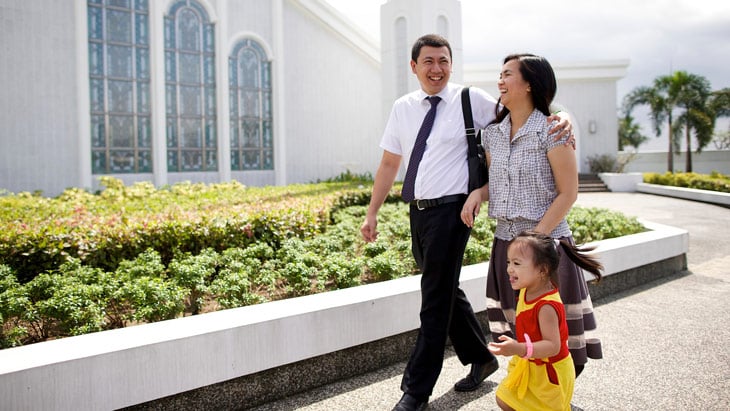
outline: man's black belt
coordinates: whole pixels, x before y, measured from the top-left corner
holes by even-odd
[[[434,199],[420,199],[411,201],[410,204],[417,207],[420,211],[421,210],[455,202],[463,201],[467,198],[467,194],[456,194],[454,195],[449,195],[442,197]]]

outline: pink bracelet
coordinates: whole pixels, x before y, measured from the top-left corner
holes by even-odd
[[[533,344],[528,334],[526,332],[524,335],[526,347],[526,353],[522,358],[528,359],[532,357],[533,351]]]

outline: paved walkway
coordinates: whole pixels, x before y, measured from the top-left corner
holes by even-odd
[[[594,411],[601,410],[730,410],[730,224],[730,209],[703,203],[639,193],[580,193],[577,205],[606,208],[651,221],[685,229],[690,233],[688,271],[635,289],[594,302],[604,353],[604,360],[590,362],[577,381],[573,400],[574,410]],[[399,387],[405,363],[399,363],[378,371],[316,389],[306,393],[253,409],[257,411],[278,410],[332,411],[390,410],[402,394]],[[480,389],[471,393],[458,393],[453,390],[453,383],[465,375],[468,369],[460,364],[452,351],[448,351],[443,370],[430,400],[429,411],[475,410],[498,410],[494,400],[494,388],[505,375],[506,359],[500,358],[501,369],[489,378]]]

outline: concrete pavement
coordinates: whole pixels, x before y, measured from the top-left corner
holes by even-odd
[[[691,201],[638,193],[580,193],[576,205],[606,208],[643,219],[684,229],[689,232],[688,271],[594,302],[599,336],[603,341],[604,359],[590,362],[577,380],[573,403],[575,410],[730,410],[730,266],[730,208]],[[280,410],[332,411],[390,410],[402,394],[399,387],[405,363],[398,363],[380,370],[326,386],[289,398],[251,409],[255,411]],[[429,410],[498,410],[494,400],[494,388],[505,375],[507,358],[500,358],[501,369],[486,380],[481,388],[471,393],[458,393],[453,390],[453,383],[465,375],[469,369],[460,364],[452,351],[448,350],[443,370],[430,400]]]

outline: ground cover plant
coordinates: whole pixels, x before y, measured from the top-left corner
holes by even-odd
[[[183,183],[157,189],[147,182],[127,186],[112,178],[103,179],[104,189],[96,194],[72,188],[56,198],[45,198],[24,193],[0,195],[0,348],[180,317],[392,279],[418,273],[410,253],[408,206],[401,201],[396,187],[379,214],[379,240],[365,244],[358,233],[370,198],[371,182],[349,175],[331,181],[282,187],[247,187],[234,182],[208,185]],[[579,243],[626,235],[645,230],[636,220],[608,210],[575,207],[567,218]],[[477,219],[465,256],[465,265],[488,261],[495,222],[483,215]]]
[[[714,171],[709,174],[689,173],[676,173],[666,172],[662,174],[658,173],[644,173],[643,180],[646,183],[671,186],[723,192],[730,193],[730,176]]]

